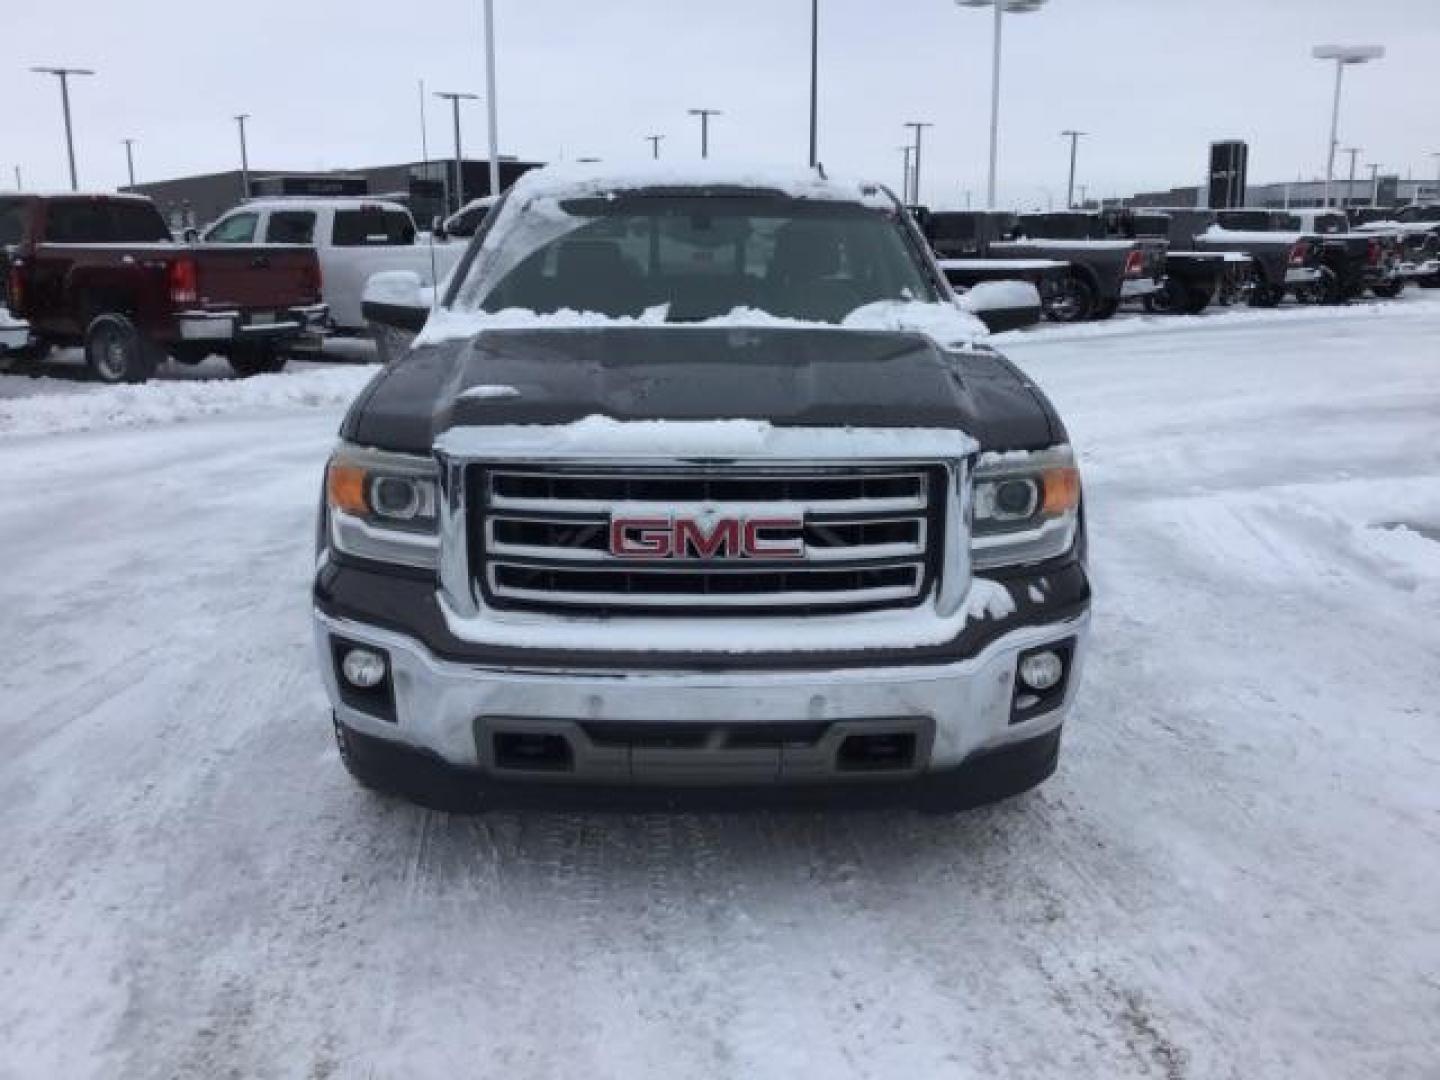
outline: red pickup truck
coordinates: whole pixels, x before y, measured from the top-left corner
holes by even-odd
[[[165,354],[185,363],[196,363],[209,354],[224,354],[237,374],[245,376],[282,370],[289,352],[316,345],[326,320],[319,267],[313,248],[283,245],[188,245],[174,242],[158,209],[145,197],[113,194],[44,196],[22,194],[0,197],[0,355],[42,352],[52,346],[84,346],[86,365],[94,378],[110,383],[146,381]]]

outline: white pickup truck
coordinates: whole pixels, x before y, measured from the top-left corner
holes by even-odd
[[[336,332],[360,334],[365,328],[361,307],[365,284],[374,273],[403,270],[414,272],[426,287],[444,279],[466,249],[463,243],[416,243],[417,229],[409,212],[397,203],[361,198],[278,198],[250,200],[221,216],[202,235],[205,243],[276,243],[309,245],[316,250],[322,272],[323,296]]]

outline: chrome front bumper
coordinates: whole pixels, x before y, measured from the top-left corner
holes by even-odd
[[[843,772],[837,766],[836,746],[848,734],[896,730],[916,733],[918,750],[910,775],[956,766],[976,752],[1027,740],[1058,728],[1071,706],[1082,674],[1089,617],[1014,630],[969,659],[947,665],[848,669],[834,671],[612,672],[487,668],[440,660],[408,636],[314,612],[314,631],[327,693],[341,722],[358,732],[429,751],[450,764],[503,778],[528,778],[512,768],[497,769],[490,736],[494,732],[563,736],[574,750],[574,768],[527,777],[576,782],[796,782],[898,775]],[[609,722],[662,733],[667,726],[722,724],[733,730],[749,725],[789,723],[828,726],[819,742],[800,751],[763,747],[668,749],[615,747],[592,739],[585,729]],[[385,650],[389,657],[395,705],[393,722],[345,704],[337,684],[331,638]],[[1073,642],[1064,695],[1054,708],[1018,722],[1011,722],[1018,656],[1028,649]]]
[[[1322,269],[1317,267],[1292,267],[1286,270],[1285,282],[1287,286],[1291,286],[1314,283],[1322,278]]]
[[[1401,263],[1398,272],[1398,276],[1408,279],[1416,279],[1440,276],[1440,259],[1431,259],[1418,263]]]
[[[318,335],[324,331],[328,315],[328,305],[316,304],[282,310],[273,322],[247,322],[246,314],[235,310],[216,311],[200,310],[183,311],[176,316],[181,338],[188,341],[245,340],[260,340],[281,336]]]

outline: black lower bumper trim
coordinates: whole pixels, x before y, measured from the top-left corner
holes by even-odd
[[[1061,728],[1016,744],[974,754],[956,768],[930,772],[902,781],[830,781],[784,785],[750,785],[738,787],[668,787],[645,785],[556,784],[497,779],[449,764],[433,753],[360,733],[347,727],[342,730],[350,767],[371,786],[435,809],[453,812],[479,812],[487,810],[561,810],[595,812],[732,812],[780,810],[825,811],[907,807],[934,812],[953,812],[981,806],[1028,791],[1052,775],[1058,763]]]

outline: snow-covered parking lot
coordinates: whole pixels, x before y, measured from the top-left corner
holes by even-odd
[[[1009,336],[1004,347],[1054,396],[1086,469],[1096,601],[1092,656],[1058,775],[1032,796],[963,816],[445,816],[363,794],[336,761],[311,651],[307,589],[318,478],[344,403],[370,375],[364,366],[309,368],[243,382],[172,379],[118,389],[0,376],[0,928],[0,1077],[770,1077],[1436,1078],[1440,1064],[1440,306],[1432,293],[1385,305],[1132,320]]]

